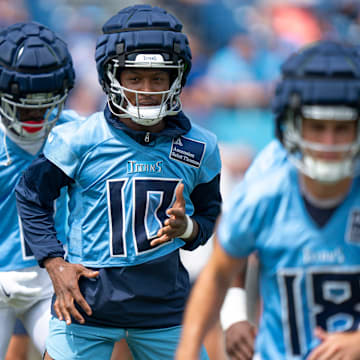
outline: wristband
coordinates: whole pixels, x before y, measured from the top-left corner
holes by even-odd
[[[225,297],[220,313],[220,320],[223,330],[225,331],[232,325],[237,322],[247,320],[246,290],[238,287],[233,287],[229,288]]]
[[[179,236],[178,237],[184,240],[188,239],[192,234],[193,233],[193,229],[194,227],[193,222],[189,215],[185,214],[187,222],[186,228],[183,234]]]

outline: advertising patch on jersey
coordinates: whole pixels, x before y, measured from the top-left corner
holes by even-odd
[[[170,155],[170,159],[176,160],[194,167],[199,168],[203,157],[205,152],[205,143],[197,141],[187,138],[181,136],[173,140]]]
[[[358,245],[360,245],[360,209],[356,209],[351,212],[351,213],[349,221],[348,230],[348,234],[347,238],[350,243],[354,243]]]

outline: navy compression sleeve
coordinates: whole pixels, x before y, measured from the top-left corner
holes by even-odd
[[[213,232],[216,220],[220,213],[222,200],[220,192],[220,175],[217,175],[213,180],[208,183],[198,185],[193,191],[190,196],[192,202],[194,206],[194,213],[191,217],[199,224],[199,232],[197,237],[193,240],[185,244],[182,248],[186,250],[194,250],[199,246],[205,244],[211,236]]]
[[[43,261],[49,257],[63,257],[64,253],[63,247],[57,239],[53,216],[54,214],[54,200],[59,197],[61,188],[73,182],[66,174],[42,155],[40,155],[29,167],[24,173],[19,182],[15,190],[18,210],[21,220],[25,240],[28,244],[40,266],[43,266]]]

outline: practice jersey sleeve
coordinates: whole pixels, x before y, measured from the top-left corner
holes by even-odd
[[[79,159],[77,155],[69,145],[65,138],[57,135],[57,132],[54,132],[49,135],[47,143],[45,146],[44,151],[45,156],[54,164],[58,167],[67,175],[72,178],[74,178],[79,163]],[[56,155],[57,156],[52,156],[55,152],[48,151],[49,148],[53,149],[57,147],[60,151],[56,152]]]
[[[63,247],[61,243],[58,239],[54,224],[54,214],[53,201],[59,197],[61,188],[73,181],[41,154],[30,166],[21,178],[15,190],[18,210],[20,216],[22,221],[24,236],[40,266],[43,266],[43,260],[50,257],[64,257],[64,252]],[[46,188],[46,192],[41,190]]]
[[[256,214],[256,206],[247,207],[245,184],[242,184],[236,188],[234,192],[236,194],[231,203],[221,216],[217,230],[217,237],[221,245],[228,254],[234,257],[245,257],[255,250],[256,234],[256,226],[255,222]]]
[[[213,233],[216,220],[220,213],[222,200],[220,192],[220,174],[221,164],[219,148],[218,148],[216,136],[204,129],[201,129],[202,135],[206,135],[207,140],[205,144],[206,149],[202,161],[201,170],[199,173],[198,185],[195,187],[190,196],[191,201],[194,207],[194,211],[192,217],[199,225],[199,231],[198,235],[193,241],[186,243],[182,248],[186,250],[195,250],[197,247],[206,243]],[[199,129],[194,125],[195,131],[199,131]]]
[[[283,176],[271,176],[268,172],[267,177],[255,179],[251,182],[243,182],[234,188],[234,198],[230,201],[229,206],[224,212],[221,217],[217,231],[217,236],[221,245],[228,254],[234,257],[245,257],[254,251],[258,249],[259,243],[263,244],[266,239],[267,228],[269,227],[277,211],[279,194],[281,191],[281,183]],[[268,179],[273,178],[273,186],[269,186]],[[280,173],[282,171],[274,171]]]
[[[225,210],[222,216],[217,233],[221,243],[226,251],[231,255],[237,257],[241,257],[249,255],[256,248],[256,240],[266,223],[265,219],[271,215],[270,209],[274,207],[276,203],[276,196],[274,196],[277,188],[281,188],[282,170],[288,166],[286,151],[281,143],[277,140],[273,140],[258,154],[247,171],[241,183],[236,186],[233,191],[234,195],[230,201],[230,208]],[[274,178],[272,186],[269,185]]]
[[[208,183],[212,180],[218,175],[220,174],[221,168],[221,161],[219,148],[217,144],[217,139],[215,135],[209,132],[204,129],[201,129],[202,135],[206,137],[206,146],[205,144],[206,149],[204,155],[201,166],[201,170],[199,173],[199,178],[198,180],[199,184]],[[195,130],[199,131],[194,125]]]
[[[212,234],[214,229],[214,225],[221,210],[221,203],[222,201],[220,191],[220,175],[216,175],[214,179],[207,183],[197,186],[192,193],[190,197],[194,205],[194,213],[192,217],[199,225],[199,232],[197,237],[192,241],[186,243],[182,248],[186,250],[194,250],[199,246],[205,244]]]

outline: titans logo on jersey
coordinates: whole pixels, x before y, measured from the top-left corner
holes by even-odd
[[[307,212],[298,184],[297,171],[288,163],[281,166],[275,166],[273,171],[268,169],[265,176],[253,178],[240,188],[231,206],[223,216],[218,229],[218,237],[225,251],[234,257],[244,257],[256,250],[261,264],[260,285],[264,309],[256,344],[256,351],[262,359],[305,359],[313,348],[319,344],[319,340],[314,336],[314,327],[319,326],[329,332],[353,330],[358,329],[360,324],[360,282],[360,249],[358,238],[360,202],[359,179],[355,179],[350,193],[342,204],[338,207],[324,226],[320,228]]]
[[[187,214],[191,215],[194,210],[190,195],[197,185],[211,181],[220,171],[220,160],[215,136],[195,126],[183,137],[174,142],[171,137],[160,136],[154,141],[154,145],[142,145],[123,131],[109,125],[102,113],[96,113],[80,124],[76,122],[58,127],[54,130],[45,147],[44,156],[71,178],[77,180],[69,186],[70,203],[68,257],[70,262],[81,263],[85,266],[98,267],[126,266],[140,264],[170,253],[184,244],[184,240],[176,239],[156,247],[150,247],[150,240],[154,238],[167,217],[166,210],[171,207],[175,200],[175,191],[180,182],[185,182],[184,196]],[[189,162],[184,158],[179,162],[180,154],[189,157]]]

